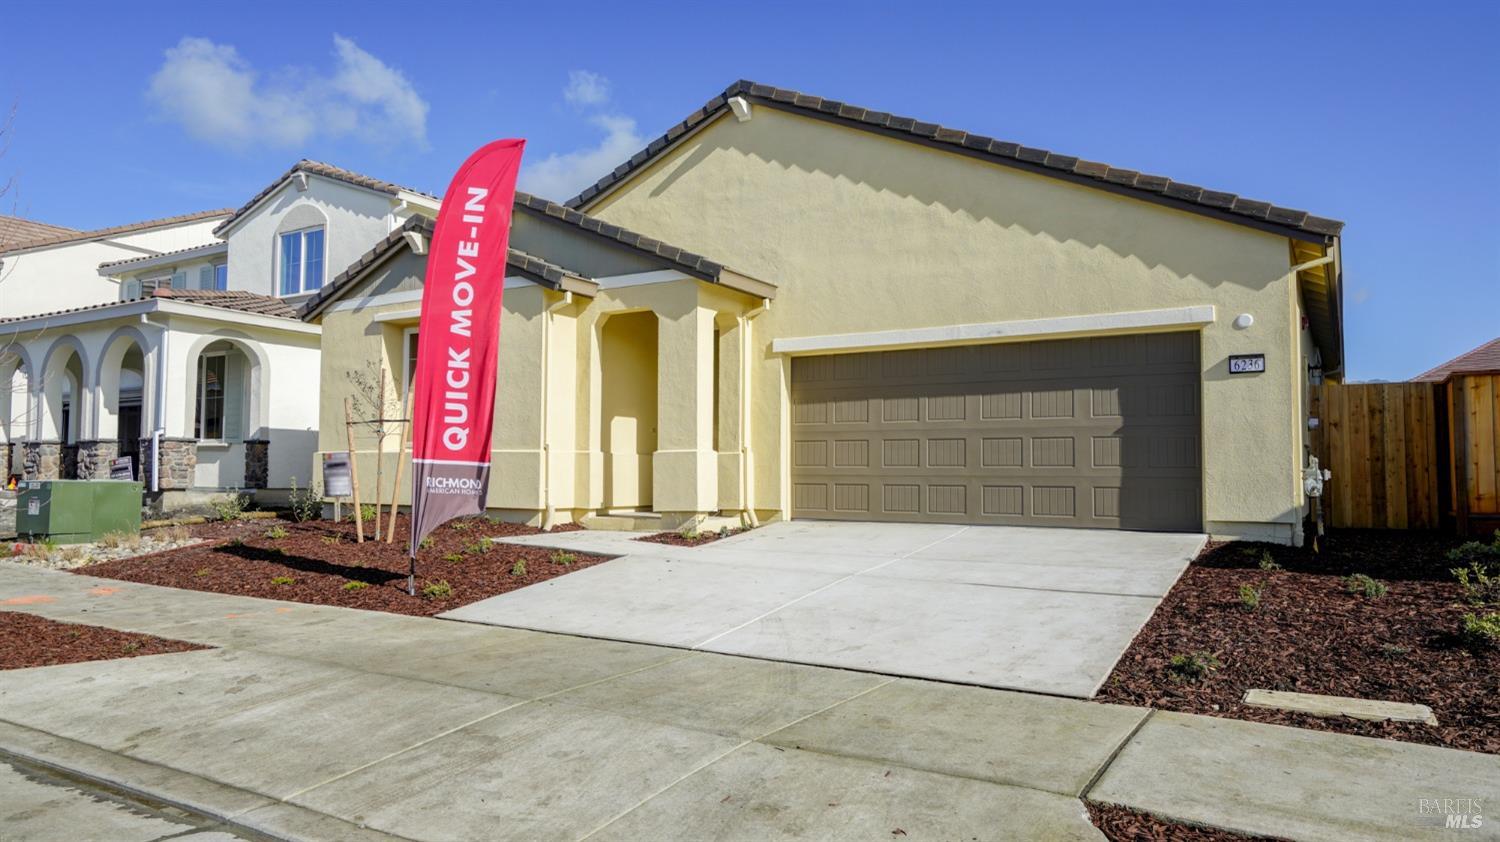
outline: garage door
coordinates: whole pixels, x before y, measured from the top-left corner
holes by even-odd
[[[1198,531],[1201,527],[1199,336],[1195,333],[1168,333],[794,358],[792,369],[792,507],[793,517]]]

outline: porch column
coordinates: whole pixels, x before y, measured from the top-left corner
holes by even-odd
[[[657,512],[708,513],[718,510],[718,467],[713,438],[714,424],[714,310],[694,304],[681,313],[659,312],[657,449],[653,456],[652,506]]]

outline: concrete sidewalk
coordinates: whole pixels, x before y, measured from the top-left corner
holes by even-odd
[[[1078,798],[1085,796],[1244,832],[1304,839],[1438,839],[1448,834],[1421,813],[1420,798],[1469,798],[1500,804],[1500,757],[1324,733],[675,649],[134,585],[0,563],[0,608],[213,644],[217,650],[0,672],[0,750],[180,804],[241,827],[289,839],[640,839],[893,838],[932,839],[1099,839]],[[1499,839],[1493,819],[1461,838]]]

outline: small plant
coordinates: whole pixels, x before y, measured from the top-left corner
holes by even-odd
[[[1465,565],[1475,562],[1495,561],[1500,562],[1500,530],[1497,530],[1493,541],[1487,544],[1479,541],[1474,541],[1466,543],[1448,553],[1448,559],[1461,565]]]
[[[290,479],[290,490],[288,500],[288,505],[293,519],[298,522],[304,522],[321,518],[323,505],[322,500],[311,485],[305,489],[299,489],[295,476]]]
[[[695,525],[690,523],[680,528],[678,532],[679,537],[688,540],[695,540],[701,535]]]
[[[123,651],[127,653],[133,653],[139,650],[142,645],[140,641],[136,640],[131,640],[124,643],[122,646]]]
[[[357,580],[350,580],[342,585],[342,589],[346,591],[355,591],[362,590],[370,586],[368,582]]]
[[[343,537],[341,533],[336,533],[336,534],[324,536],[320,539],[323,543],[332,546],[342,545]]]
[[[196,571],[194,575],[199,578],[206,577],[212,574],[210,568],[201,568]]]
[[[1455,568],[1451,571],[1457,580],[1466,602],[1479,606],[1494,604],[1500,604],[1500,568],[1493,575],[1487,565],[1478,561],[1471,561],[1468,567]]]
[[[452,552],[443,555],[442,560],[449,562],[462,562],[465,558],[463,554],[459,552]]]
[[[278,540],[286,538],[288,533],[285,528],[278,524],[265,533],[265,537],[270,540]]]
[[[451,528],[458,531],[464,531],[468,529],[472,526],[471,522],[463,520],[456,520],[451,523]]]
[[[368,524],[373,522],[375,517],[375,505],[366,503],[359,506],[357,512],[359,521]],[[356,518],[356,512],[352,507],[348,517],[350,522],[354,522]]]
[[[1476,647],[1493,647],[1500,646],[1500,612],[1489,612],[1482,615],[1471,613],[1465,614],[1462,621],[1461,637],[1469,644]]]
[[[522,577],[526,575],[526,565],[524,559],[517,559],[513,565],[511,571],[511,575],[517,577]]]
[[[192,539],[192,534],[185,526],[175,525],[163,531],[159,537],[168,542],[174,544],[186,543]]]
[[[1238,589],[1240,605],[1247,611],[1254,611],[1258,609],[1261,603],[1261,597],[1264,589],[1264,585],[1241,584]]]
[[[211,506],[217,519],[223,521],[238,521],[244,513],[246,504],[245,497],[237,491],[231,491],[227,496],[212,501]]]
[[[1393,659],[1401,657],[1409,653],[1409,648],[1389,643],[1382,643],[1380,649],[1380,654],[1384,657]]]
[[[488,538],[481,538],[474,542],[463,546],[463,553],[471,555],[481,555],[489,552],[492,546],[492,541]]]
[[[295,583],[295,578],[288,576],[277,576],[270,580],[271,584],[280,586],[291,585]]]
[[[49,556],[58,550],[60,544],[57,539],[51,536],[47,536],[40,541],[35,543],[33,546],[39,548],[43,554]]]
[[[554,550],[550,556],[550,560],[554,563],[564,565],[570,565],[578,559],[574,553],[562,550]]]
[[[424,597],[435,600],[446,599],[452,596],[452,586],[445,580],[441,580],[437,582],[430,582],[422,588],[422,593]]]
[[[1196,653],[1173,655],[1169,662],[1168,669],[1173,680],[1184,682],[1198,682],[1220,668],[1222,664],[1214,654],[1207,652],[1194,652]]]
[[[422,550],[431,549],[434,545],[434,539],[430,536],[423,538],[417,547]]]
[[[1277,562],[1269,551],[1263,551],[1260,556],[1258,566],[1262,571],[1273,572],[1283,570],[1282,566]]]
[[[1376,599],[1385,596],[1387,592],[1387,586],[1363,573],[1357,573],[1343,579],[1346,592],[1363,596],[1370,599]]]
[[[140,546],[141,538],[138,533],[112,532],[101,536],[99,543],[101,547],[108,549],[124,548],[133,550]]]

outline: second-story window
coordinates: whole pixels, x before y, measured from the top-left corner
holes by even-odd
[[[214,290],[223,291],[227,290],[227,263],[214,264]]]
[[[280,280],[279,287],[281,295],[294,295],[319,289],[323,283],[324,261],[324,229],[319,227],[281,234],[279,251],[280,265]]]

